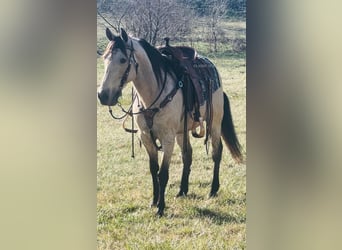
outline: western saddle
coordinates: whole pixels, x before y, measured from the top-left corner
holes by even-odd
[[[184,99],[185,112],[189,113],[195,122],[192,128],[192,135],[197,138],[202,138],[205,133],[203,122],[199,109],[206,102],[207,106],[206,117],[206,143],[210,134],[212,119],[212,83],[214,78],[218,77],[216,70],[213,70],[212,64],[208,64],[208,60],[199,56],[194,48],[183,46],[170,46],[169,42],[170,38],[165,38],[166,44],[164,47],[159,47],[158,50],[171,61],[175,69],[176,78],[183,82],[183,88],[182,88]],[[197,129],[199,126],[199,133],[197,133]]]

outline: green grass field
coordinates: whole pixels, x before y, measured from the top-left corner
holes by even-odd
[[[135,159],[131,159],[131,136],[122,129],[121,122],[112,120],[106,107],[98,105],[97,112],[97,191],[98,249],[230,249],[246,249],[246,164],[238,165],[234,163],[227,148],[224,147],[220,173],[220,189],[216,198],[208,199],[212,177],[213,165],[211,154],[207,155],[203,143],[203,139],[191,138],[193,149],[193,163],[189,183],[189,192],[187,198],[175,198],[179,188],[182,169],[180,149],[176,145],[170,168],[170,175],[165,197],[166,205],[165,216],[161,218],[155,217],[156,209],[149,206],[152,198],[152,181],[149,171],[148,158],[144,148],[140,148],[138,138],[135,138]],[[245,76],[246,64],[244,52],[236,54],[227,50],[216,54],[206,53],[205,46],[199,45],[202,53],[208,56],[216,64],[223,81],[223,87],[230,99],[234,122],[237,134],[246,156],[246,80]],[[98,84],[101,80],[103,70],[102,59],[98,58]],[[123,92],[123,103],[129,104],[130,86]],[[114,108],[115,113],[119,113],[119,109]],[[245,27],[240,23],[238,27]]]

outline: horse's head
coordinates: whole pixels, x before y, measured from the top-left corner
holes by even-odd
[[[107,27],[106,31],[106,35],[109,40],[107,47],[103,55],[104,63],[104,75],[101,83],[98,89],[98,97],[102,105],[112,106],[117,104],[118,100],[122,93],[122,90],[127,83],[134,80],[136,76],[136,70],[137,64],[134,55],[133,42],[128,36],[125,30],[121,29],[121,36],[115,36]]]

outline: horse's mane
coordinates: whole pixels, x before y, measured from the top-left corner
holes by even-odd
[[[167,58],[161,54],[158,50],[145,40],[141,39],[137,42],[142,46],[146,53],[152,65],[152,68],[157,80],[159,86],[161,86],[164,80],[164,76],[162,75],[162,71],[169,73],[174,76],[174,66],[172,62]]]

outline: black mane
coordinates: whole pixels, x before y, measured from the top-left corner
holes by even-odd
[[[156,77],[159,86],[161,86],[164,80],[164,75],[162,75],[162,71],[169,73],[174,76],[174,68],[173,64],[169,59],[164,56],[154,47],[145,40],[140,38],[139,43],[144,49],[152,65],[153,71]]]

